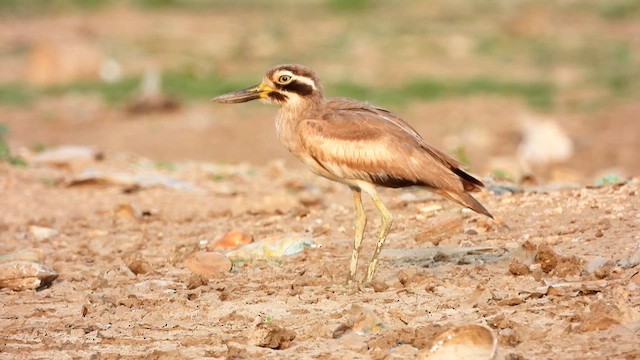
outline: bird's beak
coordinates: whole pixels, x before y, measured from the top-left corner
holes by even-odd
[[[262,84],[254,86],[233,92],[218,96],[212,99],[210,101],[221,103],[241,103],[266,97],[269,92],[274,91],[269,86]]]

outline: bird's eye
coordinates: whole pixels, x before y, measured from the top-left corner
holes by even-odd
[[[282,75],[278,78],[278,82],[283,84],[289,82],[291,80],[291,76],[287,75]]]

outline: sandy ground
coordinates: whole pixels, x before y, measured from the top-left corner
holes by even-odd
[[[496,330],[502,354],[512,359],[638,358],[640,323],[639,227],[640,185],[638,180],[597,188],[531,189],[498,195],[488,191],[479,197],[497,218],[494,222],[460,209],[421,190],[382,192],[397,220],[376,276],[376,286],[351,291],[338,286],[345,281],[351,247],[353,212],[348,189],[277,162],[262,167],[240,166],[215,166],[205,163],[186,163],[169,172],[154,169],[145,158],[107,153],[102,161],[64,169],[41,166],[24,169],[1,166],[1,253],[38,248],[45,254],[43,262],[60,274],[48,289],[15,292],[4,288],[0,293],[3,305],[0,311],[1,358],[106,358],[129,357],[156,358],[411,358],[438,333],[458,324],[486,324]],[[184,261],[232,230],[245,231],[257,241],[273,237],[309,237],[319,246],[279,259],[235,261],[233,271],[206,278],[191,274]],[[134,187],[110,182],[69,184],[85,166],[107,173],[143,174],[176,179],[181,186]],[[366,203],[370,220],[363,252],[371,253],[378,224],[373,205]],[[30,228],[32,224],[57,230],[60,234],[38,239]],[[269,326],[271,339],[264,343],[264,326]],[[373,314],[375,320],[368,326],[365,314]]]

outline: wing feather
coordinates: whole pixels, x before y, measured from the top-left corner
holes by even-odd
[[[460,163],[425,143],[421,136],[409,124],[386,110],[353,101],[342,99],[327,103],[323,109],[323,113],[299,123],[298,133],[302,144],[315,161],[335,178],[342,179],[365,180],[381,186],[397,187],[420,185],[436,189],[445,189],[458,192],[472,188],[459,173],[471,176],[458,169]]]

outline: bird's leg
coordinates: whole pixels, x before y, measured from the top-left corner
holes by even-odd
[[[387,236],[391,228],[393,221],[393,217],[382,201],[374,192],[371,196],[373,201],[381,216],[381,229],[373,256],[369,265],[366,277],[366,283],[371,283],[375,272],[379,256]]]
[[[349,269],[349,274],[346,285],[351,286],[354,284],[358,261],[360,248],[363,238],[367,220],[362,201],[361,190],[356,188],[352,188],[354,201],[357,215],[355,226],[355,234],[353,251]]]

